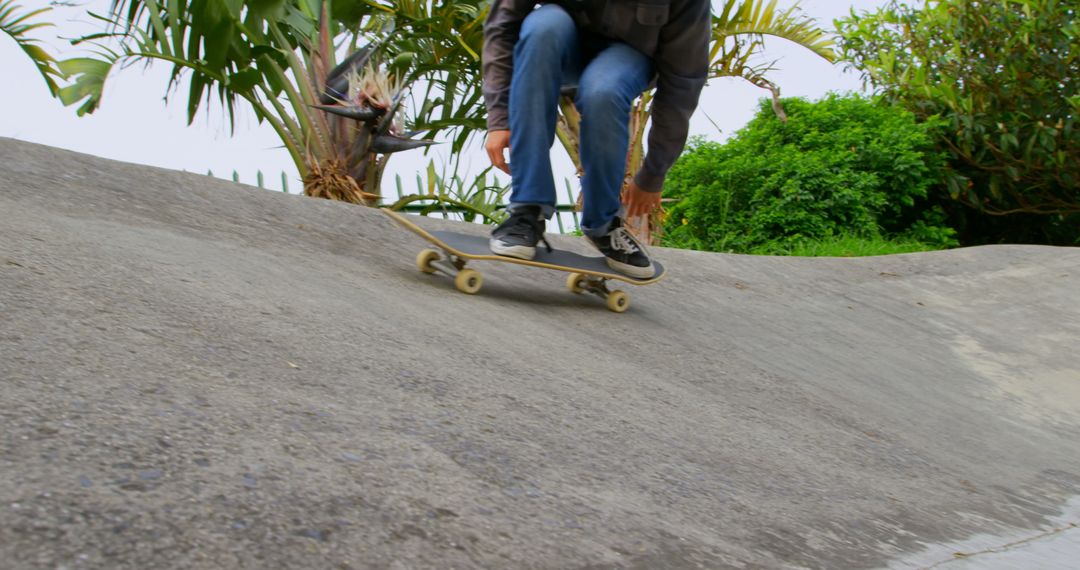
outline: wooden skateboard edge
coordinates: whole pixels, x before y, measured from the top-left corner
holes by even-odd
[[[477,255],[465,253],[453,248],[418,225],[408,220],[406,216],[398,212],[383,208],[383,212],[400,225],[447,252],[462,258],[472,260],[507,262],[516,264],[555,270],[571,273],[578,273],[595,277],[617,280],[635,285],[648,285],[662,280],[667,274],[666,268],[658,275],[646,280],[638,279],[615,273],[608,273],[557,265],[493,254],[489,255]]]

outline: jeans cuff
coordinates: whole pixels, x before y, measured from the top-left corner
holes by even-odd
[[[520,206],[532,206],[541,208],[541,213],[545,219],[551,219],[554,214],[555,214],[556,210],[555,206],[548,204],[521,202],[511,202],[507,208],[507,211],[512,213]]]
[[[605,236],[610,232],[614,219],[613,219],[595,228],[581,227],[582,233],[587,236],[597,238]]]

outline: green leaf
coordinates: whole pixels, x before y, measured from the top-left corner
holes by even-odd
[[[248,68],[230,75],[229,87],[234,90],[243,93],[252,91],[262,78],[262,75],[258,69],[254,68]]]
[[[427,170],[427,192],[429,196],[435,196],[435,192],[437,175],[435,169],[434,162],[432,159],[429,163]]]
[[[286,0],[247,0],[248,6],[253,13],[261,17],[268,18],[278,18],[282,16],[288,3]]]
[[[35,18],[50,11],[50,8],[44,8],[20,14],[21,6],[15,5],[13,1],[0,1],[0,31],[11,37],[36,66],[39,73],[45,82],[51,94],[59,97],[59,87],[56,80],[63,78],[64,74],[54,58],[44,49],[37,44],[37,40],[26,36],[31,31],[51,26],[48,22],[29,22]]]
[[[73,58],[58,62],[58,66],[64,75],[75,81],[58,90],[58,96],[65,106],[70,106],[85,101],[76,111],[79,116],[91,113],[100,105],[104,84],[115,60],[101,60],[90,58]]]

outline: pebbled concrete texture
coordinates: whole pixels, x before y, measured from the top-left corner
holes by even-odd
[[[599,299],[568,294],[561,273],[506,264],[476,263],[487,281],[479,296],[458,294],[448,278],[417,273],[412,260],[425,243],[373,210],[251,188],[197,175],[126,164],[0,138],[0,566],[7,568],[870,568],[887,566],[927,544],[1041,527],[1080,489],[1080,249],[1002,246],[862,259],[769,258],[657,249],[672,275],[660,284],[628,289],[634,304],[627,314],[609,313]],[[426,226],[484,232],[481,227],[429,219]],[[578,248],[574,237],[554,241]]]

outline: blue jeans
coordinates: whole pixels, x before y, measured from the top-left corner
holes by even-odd
[[[511,205],[540,205],[548,218],[554,212],[556,193],[550,158],[550,150],[554,142],[560,93],[563,86],[577,86],[575,103],[582,117],[580,153],[584,174],[582,181],[583,202],[582,229],[587,235],[604,235],[621,208],[620,194],[624,176],[629,139],[629,115],[632,103],[648,86],[653,74],[653,63],[647,56],[625,44],[589,35],[580,31],[565,10],[554,4],[545,4],[528,15],[524,20],[514,52],[514,67],[510,90],[509,113],[511,140],[510,162],[512,175]]]

